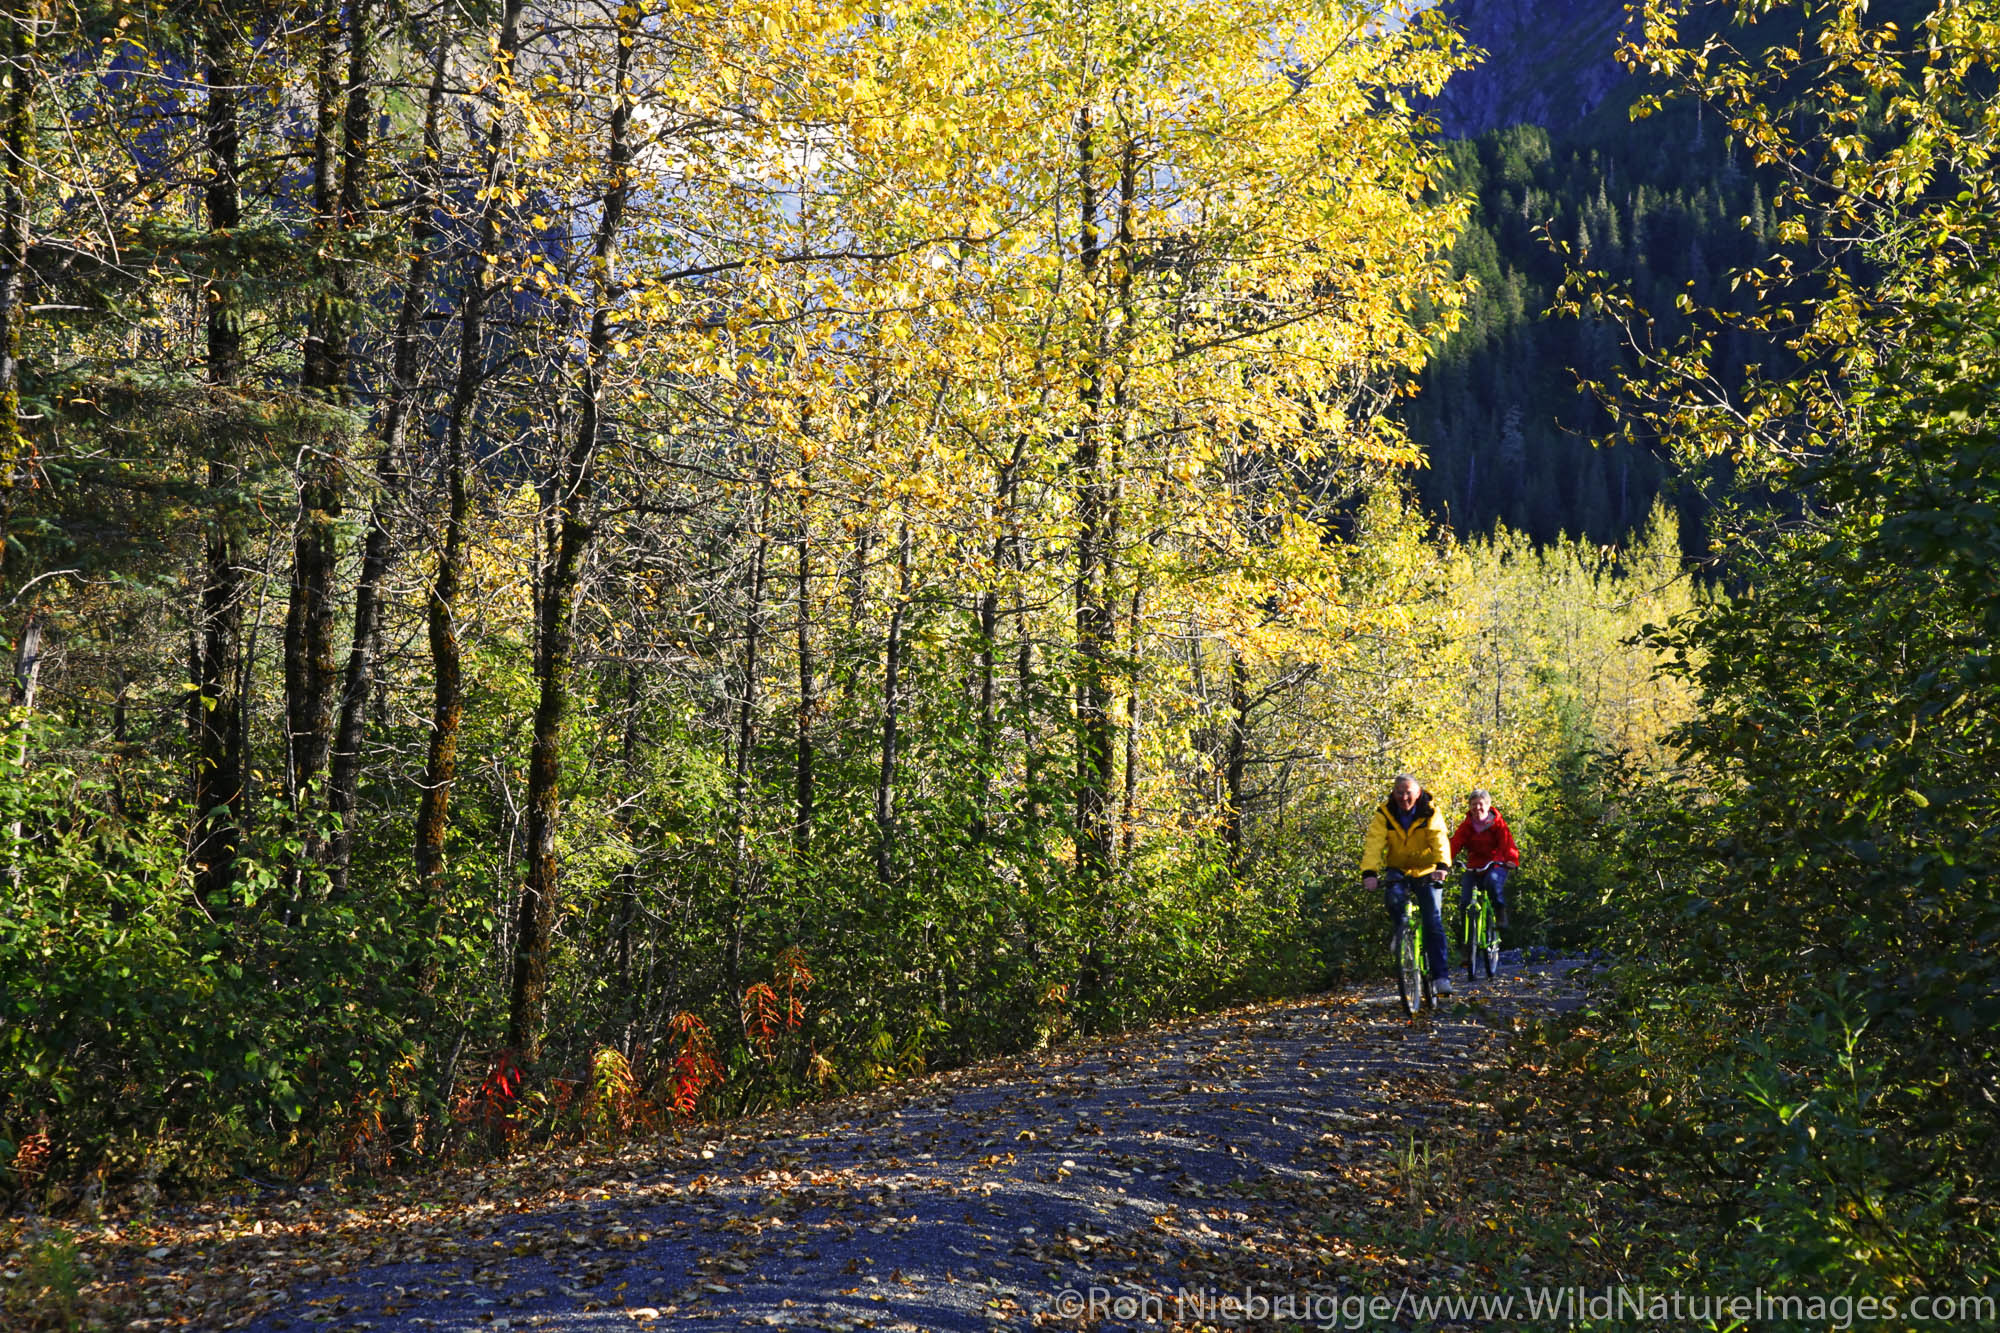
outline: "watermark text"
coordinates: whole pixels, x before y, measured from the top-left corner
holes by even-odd
[[[1169,1292],[1127,1286],[1069,1287],[1055,1293],[1047,1308],[1058,1317],[1084,1324],[1249,1326],[1275,1324],[1330,1330],[1356,1330],[1408,1322],[1504,1323],[1522,1318],[1540,1326],[1627,1323],[1656,1327],[1692,1326],[1731,1321],[1788,1321],[1844,1330],[1885,1322],[1989,1325],[2000,1318],[2000,1299],[1987,1295],[1858,1296],[1768,1292],[1760,1288],[1747,1293],[1674,1290],[1642,1286],[1586,1287],[1535,1287],[1483,1294],[1357,1293],[1247,1288],[1179,1287]]]

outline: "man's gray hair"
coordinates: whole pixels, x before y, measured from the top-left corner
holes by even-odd
[[[1491,806],[1492,797],[1486,788],[1473,788],[1468,795],[1468,801],[1483,802]]]
[[[1392,782],[1392,788],[1406,783],[1421,791],[1422,785],[1412,774],[1405,772],[1397,775]]]

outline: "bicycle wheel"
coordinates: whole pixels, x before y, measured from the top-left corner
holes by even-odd
[[[1497,913],[1490,895],[1482,895],[1480,911],[1481,943],[1478,960],[1488,980],[1497,974],[1499,951],[1499,935]]]
[[[1420,933],[1412,916],[1406,916],[1397,926],[1392,940],[1400,998],[1406,1014],[1413,1018],[1417,1016],[1427,996],[1428,982],[1422,963]]]
[[[1483,948],[1485,919],[1483,897],[1479,892],[1475,891],[1464,915],[1464,957],[1468,983],[1476,980],[1478,961]]]
[[[1481,891],[1477,896],[1477,926],[1478,936],[1473,953],[1473,962],[1477,963],[1486,978],[1494,977],[1497,968],[1498,946],[1497,918],[1491,895]]]

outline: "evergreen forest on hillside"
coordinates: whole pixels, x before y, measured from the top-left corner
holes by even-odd
[[[2000,0],[1950,0],[1892,21],[1864,5],[1646,0],[1624,57],[1650,81],[1587,125],[1440,142],[1419,111],[1469,55],[1440,12],[1335,0],[894,7],[816,0],[179,4],[27,0],[0,27],[0,1059],[0,1240],[26,1254],[0,1317],[67,1328],[62,1227],[259,1182],[400,1179],[562,1144],[628,1142],[1228,1003],[1386,976],[1384,906],[1358,887],[1362,827],[1398,772],[1416,773],[1447,812],[1488,787],[1524,850],[1509,944],[1602,957],[1588,1014],[1522,1035],[1510,1084],[1481,1101],[1465,1180],[1507,1215],[1476,1232],[1412,1210],[1394,1223],[1471,1276],[1857,1295],[2000,1294],[2000,897],[1995,890],[2000,531]]]
[[[1732,305],[1729,276],[1764,259],[1774,248],[1776,220],[1764,186],[1729,152],[1715,118],[1684,107],[1642,123],[1620,115],[1554,131],[1532,124],[1512,125],[1447,145],[1447,185],[1474,200],[1473,214],[1453,249],[1454,266],[1478,280],[1459,323],[1416,377],[1413,398],[1398,411],[1428,461],[1413,477],[1424,507],[1464,535],[1501,523],[1543,542],[1567,533],[1611,545],[1643,524],[1656,498],[1666,493],[1683,522],[1690,557],[1704,556],[1704,475],[1681,476],[1651,441],[1620,441],[1616,420],[1593,388],[1632,365],[1623,330],[1608,321],[1551,313],[1571,265],[1607,273],[1626,283],[1663,342],[1687,333],[1682,299],[1701,309]],[[1730,329],[1718,344],[1715,370],[1722,384],[1739,391],[1745,367],[1765,360],[1772,343],[1743,329]]]

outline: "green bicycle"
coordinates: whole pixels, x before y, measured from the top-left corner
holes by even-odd
[[[1418,897],[1409,879],[1396,871],[1390,871],[1385,878],[1388,887],[1404,886],[1404,910],[1396,924],[1392,938],[1392,951],[1401,1001],[1406,1014],[1414,1019],[1425,1006],[1433,1004],[1435,997],[1424,954],[1421,912]]]
[[[1483,969],[1484,977],[1491,978],[1497,973],[1499,959],[1499,927],[1491,880],[1487,873],[1491,866],[1485,866],[1469,872],[1472,888],[1471,899],[1465,914],[1464,929],[1465,962],[1468,982],[1476,980]]]

